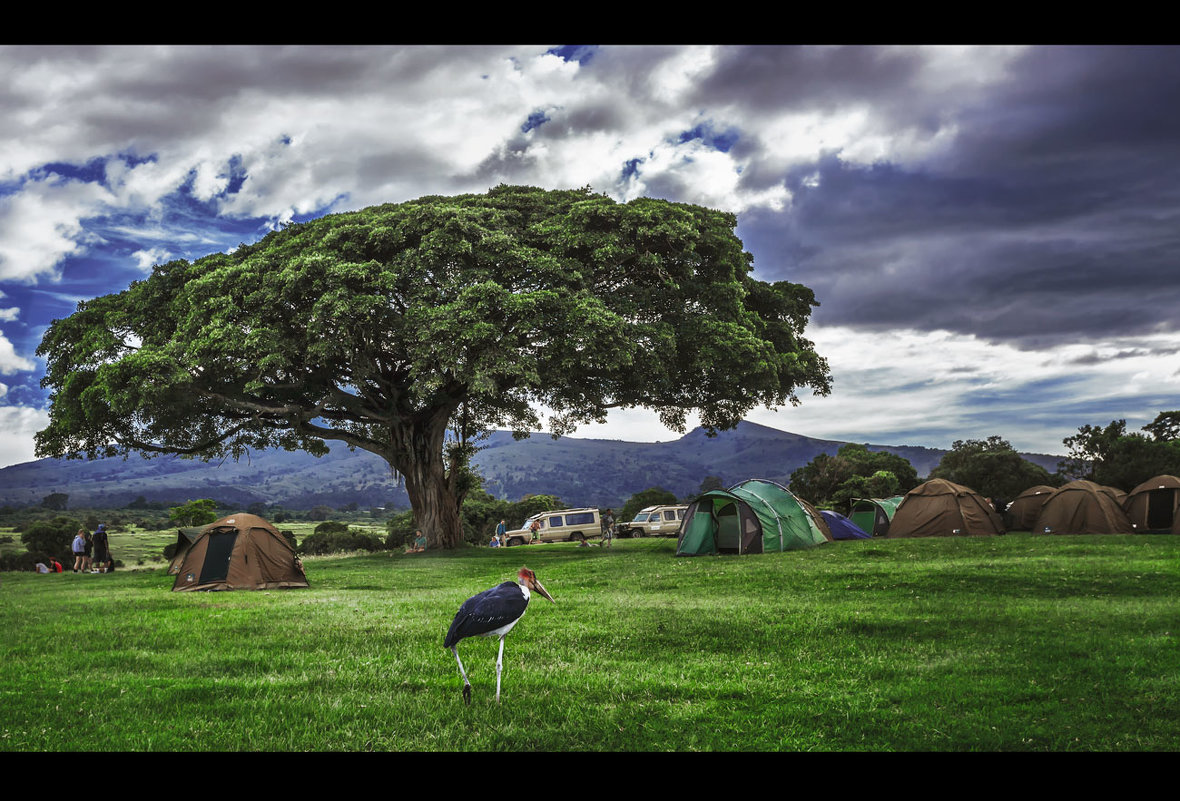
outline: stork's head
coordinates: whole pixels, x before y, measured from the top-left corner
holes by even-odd
[[[554,600],[537,579],[534,572],[526,567],[522,567],[518,573],[519,582],[523,585],[529,588],[530,591],[538,592],[553,603],[557,603]]]

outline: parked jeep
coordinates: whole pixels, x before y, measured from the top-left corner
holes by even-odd
[[[643,509],[629,522],[618,524],[619,537],[676,536],[687,509],[687,505],[662,505],[660,506],[650,506]]]
[[[601,522],[598,508],[581,508],[557,510],[539,513],[528,518],[520,529],[509,531],[505,534],[506,545],[511,546],[528,544],[533,541],[530,529],[534,520],[539,523],[537,541],[544,542],[569,541],[580,541],[596,538],[601,535]]]

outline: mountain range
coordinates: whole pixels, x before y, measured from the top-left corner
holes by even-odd
[[[658,485],[684,499],[697,493],[704,478],[715,475],[727,486],[755,476],[787,484],[791,473],[821,453],[834,455],[845,442],[812,438],[744,421],[735,428],[710,437],[701,427],[674,441],[647,443],[535,435],[519,441],[506,431],[491,432],[472,461],[490,494],[513,501],[529,494],[552,494],[571,506],[619,507],[634,493]],[[274,450],[255,452],[239,461],[207,462],[171,456],[112,458],[89,460],[43,459],[0,469],[0,505],[37,505],[51,493],[66,493],[70,507],[120,508],[139,499],[176,504],[204,497],[244,506],[257,502],[304,510],[317,505],[408,508],[408,497],[383,460],[372,454],[335,445],[329,454],[318,458],[305,453]],[[928,474],[948,451],[921,446],[869,445],[868,449],[894,453],[909,460],[920,477]],[[1024,453],[1023,457],[1054,472],[1062,456]]]

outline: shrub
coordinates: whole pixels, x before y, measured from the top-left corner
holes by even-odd
[[[0,555],[0,571],[33,571],[37,562],[43,562],[47,564],[52,561],[51,557],[39,552],[24,552],[20,553]],[[63,566],[70,567],[63,562]]]
[[[320,555],[330,553],[360,550],[371,552],[383,549],[379,539],[373,536],[350,530],[344,532],[328,533],[313,533],[305,538],[300,548],[301,553],[308,555]]]
[[[25,545],[29,552],[36,552],[51,556],[64,563],[72,559],[71,543],[80,526],[78,522],[71,518],[59,516],[49,521],[39,521],[31,525],[21,536],[21,540]]]

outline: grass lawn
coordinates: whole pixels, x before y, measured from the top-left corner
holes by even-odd
[[[1180,749],[1180,536],[1041,536],[1018,534],[997,538],[871,540],[828,544],[809,551],[755,556],[675,558],[675,540],[618,540],[613,550],[558,544],[405,556],[399,553],[306,558],[311,590],[174,594],[162,567],[101,575],[0,573],[0,750],[558,750],[925,750],[1134,751]],[[463,599],[512,576],[523,563],[534,569],[558,604],[537,599],[505,643],[503,702],[494,704],[496,640],[466,640],[459,648],[475,692],[465,708],[454,658],[440,643]]]

